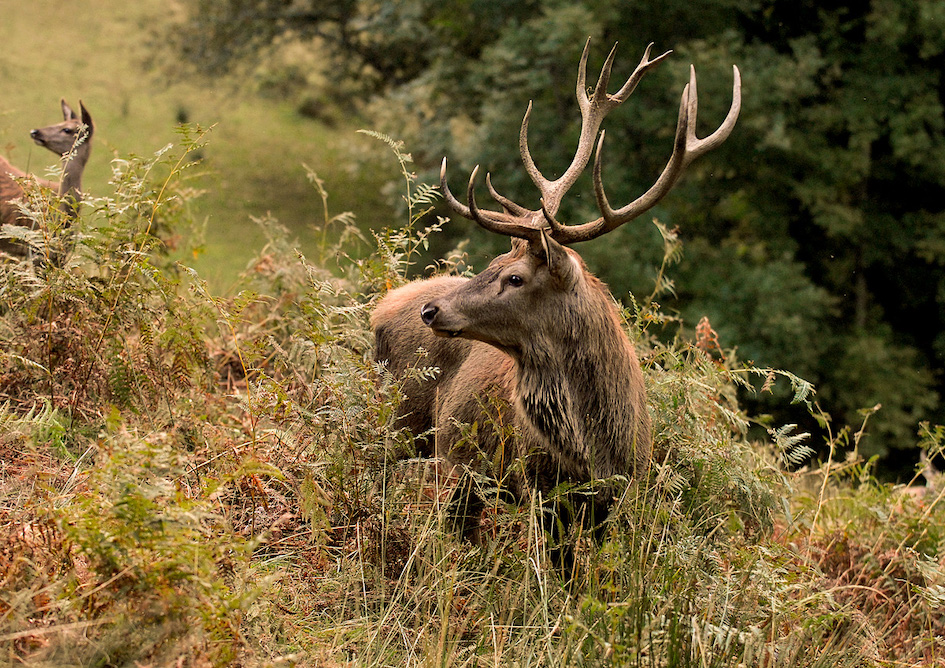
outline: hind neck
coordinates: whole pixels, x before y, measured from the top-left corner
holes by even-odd
[[[62,176],[59,186],[58,193],[61,197],[70,196],[77,200],[81,199],[82,187],[82,176],[90,155],[91,148],[88,137],[68,155],[64,162]]]

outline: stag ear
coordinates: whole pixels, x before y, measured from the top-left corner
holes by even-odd
[[[541,245],[540,254],[546,263],[550,274],[562,289],[569,289],[578,279],[579,267],[563,245],[551,238],[546,230],[542,229],[540,235]]]

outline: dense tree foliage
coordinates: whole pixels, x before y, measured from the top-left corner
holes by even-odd
[[[249,57],[264,60],[288,40],[320,50],[336,86],[371,115],[368,122],[406,140],[419,164],[433,172],[446,154],[457,186],[475,163],[491,171],[499,190],[532,207],[537,196],[520,166],[516,135],[528,99],[535,103],[530,132],[536,162],[547,172],[563,169],[572,154],[580,120],[573,94],[574,71],[586,37],[592,37],[591,71],[599,67],[611,43],[620,42],[614,79],[629,74],[647,43],[676,54],[643,82],[629,102],[608,120],[604,176],[612,202],[628,202],[652,183],[670,153],[678,99],[691,61],[699,73],[701,133],[717,125],[730,103],[732,62],[743,72],[745,101],[738,128],[723,148],[693,164],[686,178],[654,213],[663,223],[680,229],[686,256],[673,272],[679,295],[674,305],[691,325],[706,314],[726,345],[738,345],[741,358],[792,370],[817,384],[821,405],[840,422],[859,424],[858,410],[883,404],[870,420],[864,453],[890,454],[914,446],[919,420],[943,421],[945,349],[945,4],[931,0],[874,0],[869,3],[834,0],[669,0],[628,3],[611,0],[431,0],[316,2],[312,0],[191,0],[190,14],[175,32],[180,49],[202,68],[220,72]],[[581,249],[582,253],[618,295],[649,293],[660,250],[656,229],[639,221]],[[572,222],[595,216],[589,182],[577,184],[561,215]],[[483,253],[496,251],[501,241],[477,236]]]

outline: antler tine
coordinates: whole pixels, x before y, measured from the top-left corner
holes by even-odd
[[[741,82],[739,68],[733,65],[733,101],[728,113],[722,123],[716,131],[701,140],[695,138],[695,124],[697,112],[697,101],[696,78],[694,66],[690,65],[690,91],[689,133],[687,141],[687,165],[700,156],[717,147],[726,140],[733,130],[740,112],[741,100]]]
[[[497,193],[491,184],[491,176],[487,174],[486,180],[491,193],[506,209],[507,213],[479,209],[476,203],[474,191],[479,166],[475,167],[470,176],[467,192],[468,206],[459,201],[452,193],[448,186],[446,176],[447,160],[445,157],[441,163],[440,180],[444,199],[453,212],[475,222],[487,230],[506,235],[529,239],[537,235],[537,230],[524,223],[535,214]]]
[[[671,49],[651,60],[649,56],[654,43],[651,42],[646,48],[640,61],[634,71],[619,91],[610,97],[614,100],[616,104],[620,104],[630,96],[644,75],[672,53]]]
[[[591,38],[589,36],[585,43],[579,63],[576,81],[576,96],[582,109],[587,100],[586,79],[586,65],[588,57]]]
[[[479,169],[478,164],[473,170],[470,176],[467,193],[469,217],[486,230],[507,236],[517,237],[533,241],[537,241],[540,237],[540,231],[537,227],[533,227],[521,222],[524,218],[511,216],[507,214],[491,211],[483,211],[478,208],[475,198],[475,184]]]
[[[529,101],[523,120],[520,131],[519,143],[520,153],[526,172],[529,176],[540,192],[544,193],[551,182],[544,177],[538,169],[531,156],[528,146],[528,126],[532,108],[532,101]]]
[[[506,212],[512,215],[523,217],[529,216],[532,212],[497,192],[492,183],[491,178],[491,173],[486,173],[486,184],[491,196],[502,205]]]
[[[553,213],[547,208],[544,198],[543,197],[540,201],[541,208],[543,215],[551,230],[551,237],[557,239],[559,235],[567,232],[567,226],[557,221]]]
[[[593,181],[598,204],[603,217],[583,225],[565,226],[554,236],[557,241],[567,244],[594,239],[613,230],[650,209],[668,193],[679,179],[688,165],[696,158],[720,145],[730,134],[738,118],[741,102],[741,82],[738,67],[734,66],[733,101],[726,118],[715,132],[703,139],[698,139],[695,130],[698,108],[695,69],[690,66],[690,82],[684,87],[681,99],[673,152],[667,164],[657,180],[644,194],[631,203],[617,210],[612,209],[604,191],[601,173],[601,158],[604,136],[603,131],[598,141],[593,172]]]
[[[468,219],[472,219],[472,214],[467,206],[462,203],[453,195],[448,186],[446,174],[447,170],[447,159],[445,156],[441,163],[440,177],[441,191],[448,206],[456,213]]]
[[[604,62],[593,93],[593,102],[599,105],[607,101],[608,96],[607,92],[607,88],[609,84],[612,67],[615,57],[618,44],[615,43]],[[578,91],[578,95],[579,103],[583,101],[587,101],[587,91],[584,85]],[[586,56],[582,58],[582,69],[586,69]],[[588,47],[585,46],[585,53]]]

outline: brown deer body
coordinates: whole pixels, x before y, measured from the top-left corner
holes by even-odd
[[[485,345],[462,339],[447,339],[437,336],[420,319],[420,310],[428,301],[466,283],[468,279],[456,276],[440,276],[424,281],[416,281],[391,292],[377,305],[372,316],[376,343],[375,358],[387,362],[387,370],[396,377],[403,378],[409,369],[435,365],[440,370],[435,379],[421,380],[405,377],[402,388],[404,396],[397,426],[408,428],[417,437],[421,453],[428,456],[434,454],[431,440],[423,435],[433,427],[436,411],[435,404],[438,397],[445,394],[444,388],[452,383],[456,373],[466,360],[472,347]],[[426,359],[421,359],[417,353],[418,349],[425,351]]]
[[[740,107],[740,80],[736,67],[731,110],[718,130],[703,140],[695,137],[697,106],[694,70],[683,93],[672,158],[655,184],[635,202],[616,210],[610,207],[603,189],[600,164],[603,132],[598,140],[593,182],[602,217],[582,225],[566,226],[555,219],[562,198],[588,164],[600,124],[608,112],[627,98],[643,75],[669,53],[650,60],[649,46],[634,73],[616,95],[606,93],[614,51],[608,57],[592,95],[585,90],[586,45],[578,71],[577,94],[583,120],[578,149],[570,167],[555,182],[545,178],[534,164],[527,146],[528,109],[522,127],[520,147],[526,170],[542,194],[541,207],[532,211],[498,194],[487,177],[489,191],[504,211],[479,210],[474,197],[475,169],[469,181],[467,206],[457,200],[446,185],[446,160],[441,171],[441,185],[448,205],[457,213],[494,232],[513,237],[513,247],[474,278],[441,277],[415,282],[391,292],[379,303],[373,317],[378,359],[386,362],[396,376],[415,366],[437,366],[441,375],[429,382],[405,380],[400,424],[419,434],[434,428],[434,453],[457,466],[473,465],[482,455],[499,465],[498,475],[507,475],[512,493],[523,499],[532,489],[546,494],[560,482],[584,483],[619,475],[637,478],[649,462],[651,438],[642,371],[611,293],[567,244],[599,237],[648,210],[670,190],[691,160],[722,143],[734,127]],[[504,431],[490,425],[514,425],[521,435],[514,450],[506,453]],[[496,395],[508,404],[508,415],[488,415],[487,395]],[[610,504],[606,487],[591,504],[597,520]],[[459,424],[479,423],[476,444],[463,439]],[[418,347],[426,351],[426,357],[417,357]]]
[[[94,129],[91,116],[80,100],[81,116],[77,115],[65,101],[61,100],[64,121],[47,127],[32,130],[29,135],[37,144],[46,148],[64,159],[61,181],[57,183],[36,177],[15,167],[4,158],[0,156],[0,224],[32,227],[33,221],[22,213],[16,203],[25,197],[23,183],[33,181],[40,187],[54,191],[60,197],[60,209],[66,218],[63,226],[68,226],[76,214],[76,207],[82,196],[82,175],[91,151],[91,139]],[[0,251],[20,256],[26,255],[29,249],[20,244],[5,239],[0,241]]]

